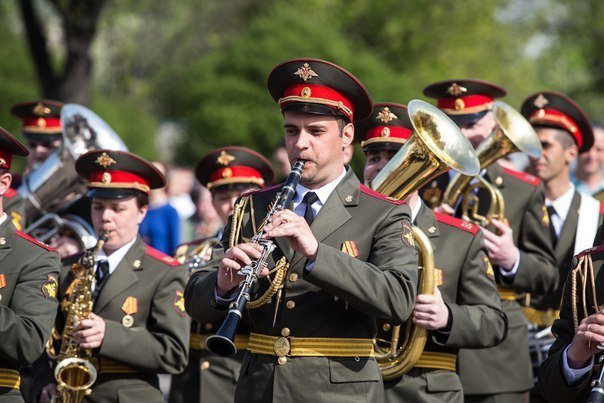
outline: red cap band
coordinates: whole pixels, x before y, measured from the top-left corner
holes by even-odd
[[[486,95],[478,94],[461,97],[453,98],[449,97],[445,98],[439,98],[437,101],[438,108],[450,114],[465,114],[476,113],[490,108],[494,99]]]
[[[148,182],[142,177],[127,171],[119,171],[100,171],[92,172],[89,179],[90,183],[89,186],[95,188],[115,188],[136,189],[148,194],[150,193],[150,187]]]
[[[327,106],[346,115],[349,120],[353,122],[354,104],[342,94],[331,88],[324,86],[313,84],[296,83],[291,85],[285,89],[283,97],[279,99],[279,104],[282,108],[286,105],[293,102],[313,103]]]
[[[248,166],[231,166],[227,167],[221,168],[211,173],[209,182],[207,186],[209,190],[213,187],[230,183],[249,183],[256,184],[263,188],[265,184],[261,173],[257,170]]]
[[[28,117],[23,119],[23,130],[40,131],[61,131],[61,119],[54,117]]]
[[[583,143],[583,135],[578,126],[575,120],[574,120],[568,115],[557,110],[551,109],[538,109],[531,114],[529,121],[532,124],[540,124],[551,125],[562,128],[570,133],[576,142],[578,147],[581,148]]]
[[[4,149],[0,149],[0,168],[2,168],[9,169],[12,161],[12,153],[7,150]]]
[[[369,129],[366,134],[365,138],[365,142],[374,139],[382,139],[383,141],[387,141],[390,139],[401,139],[406,140],[411,136],[412,131],[406,128],[398,126],[376,126]]]

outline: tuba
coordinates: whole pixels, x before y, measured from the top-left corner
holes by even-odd
[[[78,403],[91,392],[90,388],[96,380],[97,372],[90,360],[92,356],[92,349],[82,349],[74,340],[73,333],[74,326],[81,320],[89,317],[93,307],[92,285],[95,281],[94,268],[97,256],[107,239],[107,232],[102,232],[95,247],[86,251],[77,263],[72,265],[71,270],[75,277],[74,286],[71,293],[63,332],[61,336],[61,345],[54,374],[58,384],[57,388],[58,400],[62,403]]]
[[[539,158],[542,151],[541,145],[531,124],[516,110],[504,102],[496,101],[494,110],[496,122],[496,126],[492,133],[477,147],[476,153],[480,162],[480,170],[484,169],[499,159],[511,153],[522,152],[533,158]],[[483,226],[489,223],[493,219],[504,219],[505,205],[500,191],[482,178],[474,184],[470,184],[474,177],[461,173],[455,176],[447,187],[443,196],[443,202],[453,207],[457,205],[459,198],[462,198],[461,206],[464,219]],[[484,216],[478,215],[478,200],[474,194],[474,189],[483,187],[489,192],[491,202],[487,212]]]
[[[382,170],[370,184],[373,189],[383,194],[403,200],[434,178],[451,168],[465,175],[476,175],[479,171],[479,162],[471,145],[458,128],[443,112],[428,103],[418,100],[412,100],[408,105],[408,113],[414,129],[412,134],[405,144]],[[427,329],[413,325],[409,320],[404,330],[404,338],[401,345],[400,340],[401,326],[392,326],[390,341],[374,340],[375,355],[384,380],[396,379],[410,370],[418,361],[423,351],[428,335]],[[434,252],[427,236],[415,225],[412,229],[419,256],[419,271],[418,292],[422,294],[433,294],[435,285]]]

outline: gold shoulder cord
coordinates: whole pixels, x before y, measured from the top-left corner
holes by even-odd
[[[247,305],[248,309],[254,309],[262,306],[272,299],[272,297],[277,293],[277,302],[275,305],[275,315],[281,298],[282,290],[284,283],[285,275],[290,265],[283,256],[277,263],[266,278],[269,281],[270,285],[263,295],[254,301],[249,301]],[[252,227],[255,231],[254,235],[261,231],[266,221],[261,222],[260,226],[256,228],[253,200],[251,196],[247,196],[242,198],[234,207],[232,218],[231,232],[229,239],[229,248],[242,241],[241,230],[243,218],[243,213],[248,205],[250,213]],[[273,280],[269,277],[274,274]]]
[[[576,267],[572,270],[571,277],[571,306],[574,329],[576,333],[580,321],[578,309],[577,281],[580,276],[581,283],[582,301],[581,301],[584,317],[589,316],[587,297],[587,292],[592,293],[593,305],[592,307],[596,313],[599,305],[597,301],[596,294],[595,281],[593,269],[593,262],[590,254],[581,257]],[[589,282],[590,289],[586,290]]]

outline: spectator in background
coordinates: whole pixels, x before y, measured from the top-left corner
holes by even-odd
[[[578,192],[590,195],[594,195],[598,199],[597,194],[602,192],[604,188],[604,176],[602,171],[604,163],[604,126],[600,123],[593,123],[594,143],[593,147],[587,152],[581,154],[580,153],[572,180],[575,185]]]
[[[195,178],[191,169],[180,167],[171,167],[168,173],[167,180],[168,178],[167,194],[170,205],[176,209],[182,223],[194,214],[196,210],[196,206],[191,199],[190,195],[195,183]]]
[[[194,202],[196,206],[196,213],[184,222],[182,230],[182,242],[189,242],[195,240],[209,237],[217,233],[224,225],[214,207],[212,201],[212,196],[209,190],[201,184],[194,187],[191,193],[191,198]]]
[[[147,214],[139,227],[139,232],[145,243],[146,243],[166,254],[172,256],[180,242],[180,220],[176,209],[168,203],[168,195],[164,188],[151,190],[149,201],[149,208]],[[166,167],[160,162],[154,161],[153,164],[164,176],[171,177],[166,171]]]

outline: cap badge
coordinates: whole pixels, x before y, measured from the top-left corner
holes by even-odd
[[[314,72],[308,63],[303,63],[305,64],[301,67],[297,69],[297,71],[293,74],[299,76],[305,82],[313,77],[318,77],[318,74]]]
[[[457,84],[458,83],[452,83],[447,89],[447,94],[457,97],[467,92],[467,88],[464,87]]]
[[[392,113],[388,107],[385,107],[385,108],[381,110],[377,116],[377,118],[385,124],[387,124],[391,121],[398,118],[394,113]]]
[[[114,159],[109,156],[106,152],[104,152],[95,160],[95,164],[96,163],[104,168],[106,168],[112,165],[117,163]]]
[[[533,101],[533,105],[540,109],[544,108],[548,103],[549,105],[549,101],[543,94],[539,94],[535,100]]]
[[[465,109],[465,102],[460,98],[459,98],[455,100],[454,105],[454,109],[457,111]]]
[[[37,119],[37,126],[43,128],[45,128],[47,125],[47,123],[45,119],[41,117]]]
[[[41,103],[37,103],[37,105],[33,108],[32,112],[36,115],[39,116],[43,116],[50,113],[51,112],[50,108],[49,108],[45,106]]]
[[[225,150],[221,151],[220,155],[217,159],[217,161],[220,165],[227,166],[237,158],[229,154],[225,151],[223,151]]]
[[[231,169],[229,168],[225,168],[222,172],[222,178],[229,178],[233,176],[233,173]]]
[[[388,127],[384,127],[381,132],[381,134],[380,132],[381,137],[389,137],[390,135],[390,129]]]
[[[5,159],[1,158],[0,159],[0,167],[6,167],[7,164]]]
[[[111,174],[108,172],[104,172],[101,179],[102,183],[108,184],[106,183],[111,183],[111,178],[112,180]]]
[[[304,87],[301,91],[301,97],[305,98],[309,98],[311,95],[311,89],[308,87]]]

